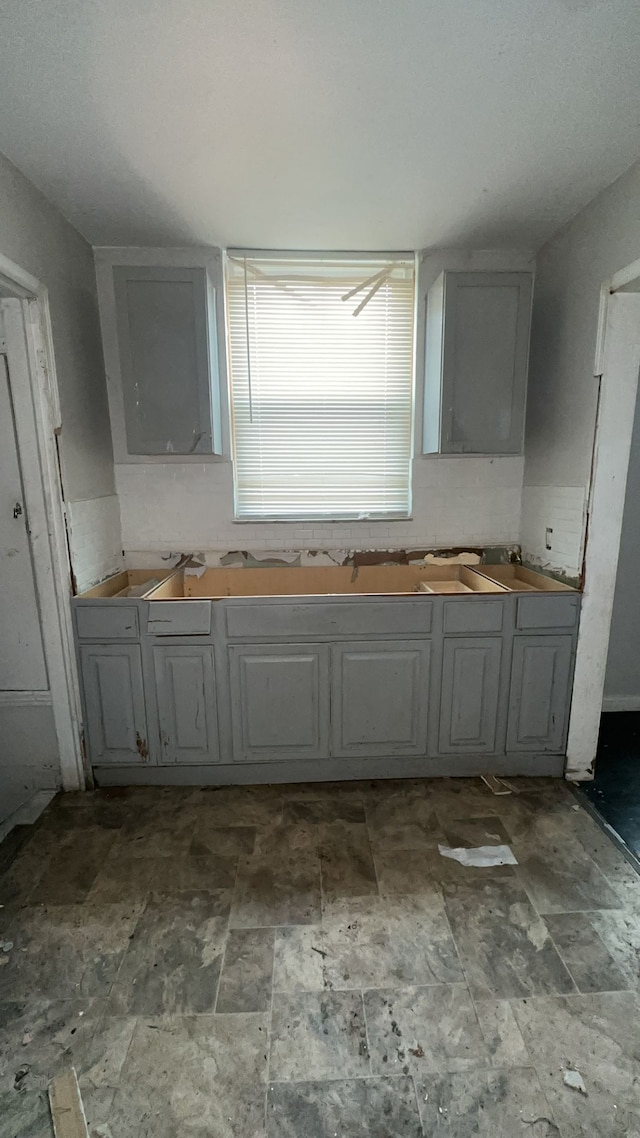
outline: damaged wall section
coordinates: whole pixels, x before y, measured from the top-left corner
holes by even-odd
[[[192,570],[200,566],[208,568],[261,568],[330,566],[335,565],[346,567],[393,565],[448,565],[507,564],[520,562],[520,547],[516,544],[500,546],[373,550],[354,550],[334,549],[285,551],[239,550],[224,552],[192,552],[188,562]],[[169,551],[159,553],[141,551],[127,553],[127,569],[166,569],[185,562],[185,552]]]

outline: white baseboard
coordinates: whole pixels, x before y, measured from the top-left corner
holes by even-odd
[[[619,696],[605,696],[603,700],[602,712],[640,711],[640,695],[621,695]]]

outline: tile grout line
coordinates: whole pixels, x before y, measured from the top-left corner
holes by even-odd
[[[548,938],[559,958],[575,988],[575,993],[566,993],[569,994],[582,994],[579,986],[564,956],[558,947],[547,923],[543,916],[539,913],[539,917],[543,922],[547,931]]]
[[[363,803],[363,808],[365,820],[365,826],[367,838],[376,885],[377,896],[381,898],[380,882],[376,862],[370,827],[366,807]]]
[[[273,1014],[274,990],[275,966],[275,952],[276,930],[278,926],[274,926],[274,947],[270,997],[267,1026],[267,1055],[266,1078],[264,1105],[264,1119],[265,1133],[266,1135],[267,1123],[269,1094],[271,1079],[271,1065],[273,1034]]]
[[[446,901],[443,888],[441,892],[438,886],[442,887],[443,883],[434,881],[434,883],[439,894],[442,904],[442,911],[451,940],[455,951],[463,981],[461,981],[467,989],[472,1000],[471,987],[469,978],[466,971],[460,951],[447,910]]]
[[[621,976],[626,981],[625,971],[612,954],[609,949],[600,931],[596,928],[590,919],[589,923],[596,937],[610,957]],[[619,910],[593,910],[587,915],[591,916],[591,913],[599,913],[603,915],[620,912]],[[633,917],[633,914],[624,909],[622,913],[629,917]],[[632,988],[630,989],[624,988],[618,990],[629,991],[638,990]]]
[[[107,1003],[111,999],[126,958],[131,948],[133,939],[135,938],[139,924],[150,900],[151,887],[146,890],[143,899],[139,902],[140,906],[140,910],[136,917],[131,933],[128,937],[128,941],[117,968],[106,997]],[[137,903],[132,901],[130,904],[135,908]],[[88,898],[82,903],[87,904]],[[92,889],[95,884],[95,880],[92,887]]]
[[[121,1091],[121,1081],[122,1073],[125,1069],[127,1060],[132,1046],[134,1037],[138,1031],[140,1026],[140,1022],[142,1017],[136,1016],[133,1030],[126,1049],[125,1055],[118,1074],[118,1086],[114,1089],[118,1095]]]
[[[213,1002],[212,1014],[217,1014],[217,1008],[220,989],[226,956],[230,929],[227,922],[227,925],[224,936],[224,948],[222,954],[222,959],[216,985],[215,998]]]
[[[418,1091],[415,1074],[411,1074],[410,1077],[413,1088],[417,1113],[417,1117],[420,1128],[421,1135],[425,1138],[427,1138],[426,1131],[425,1131],[418,1093]]]
[[[373,1077],[373,1073],[371,1059],[370,1039],[365,1005],[364,996],[364,989],[359,988],[363,1018],[363,1022],[365,1030],[365,1037],[367,1052],[367,1059],[369,1075]]]
[[[415,1077],[411,1075],[389,1073],[384,1075],[378,1075],[370,1074],[345,1077],[344,1075],[332,1076],[325,1077],[320,1081],[329,1083],[354,1082],[358,1082],[377,1081],[381,1079],[388,1080],[398,1080],[412,1079]],[[285,1079],[275,1078],[270,1080],[274,1085],[293,1086],[306,1083],[315,1080],[301,1079]],[[433,1075],[444,1074],[451,1074],[456,1072],[433,1071],[424,1073]],[[477,1068],[477,1070],[485,1070],[485,1068]],[[264,1138],[261,1134],[258,1138]]]
[[[231,928],[231,915],[236,892],[241,855],[239,853],[236,858],[236,862],[233,885],[229,890],[230,894],[230,899],[229,910],[226,920],[226,926],[224,940],[224,950],[222,954],[222,961],[216,987],[216,993],[213,1008],[213,1014],[216,1014],[220,990],[228,945],[229,935]]]
[[[574,833],[569,833],[567,840],[569,847],[575,843],[576,850],[584,855],[595,870],[603,879],[620,902],[619,907],[612,909],[590,908],[566,910],[559,910],[560,913],[572,912],[576,913],[599,912],[618,912],[626,909],[615,889],[613,884],[588,851],[580,837]],[[515,865],[515,876],[537,915],[544,920],[545,915],[559,915],[552,913],[543,913],[539,908],[534,898],[527,887],[526,882],[520,871],[520,862]],[[530,839],[530,835],[510,840],[510,844],[513,848],[524,844]],[[558,812],[561,818],[562,812]]]
[[[231,918],[235,899],[240,867],[240,863],[242,855],[238,854],[236,861],[235,873],[234,874],[233,885],[230,889],[230,899],[229,912],[227,918],[227,938],[231,927]],[[225,954],[226,952],[226,939],[225,941]],[[217,1002],[217,994],[216,996],[216,1004]]]
[[[487,998],[486,1002],[505,1003],[508,1005],[523,1046],[524,1052],[531,1066],[533,1066],[533,1060],[530,1054],[520,1027],[512,1007],[511,1008],[512,998],[504,998],[492,996]],[[483,1040],[486,1040],[485,1033],[481,1024],[478,1009],[478,1004],[484,1002],[483,1000],[476,998],[470,988],[468,988],[470,998],[478,1023]],[[506,1067],[504,1064],[496,1065],[490,1063],[491,1069],[496,1070]],[[538,997],[515,997],[512,999],[534,999]]]

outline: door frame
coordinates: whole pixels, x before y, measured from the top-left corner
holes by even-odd
[[[80,693],[75,653],[70,599],[73,591],[63,492],[60,473],[57,440],[62,424],[47,288],[36,278],[0,253],[0,293],[18,446],[28,518],[43,642],[58,750],[62,787],[66,790],[84,790],[89,778],[83,755]]]
[[[602,284],[594,372],[600,383],[583,561],[583,599],[577,647],[573,695],[570,715],[565,777],[573,782],[593,779],[603,700],[608,647],[615,590],[640,366],[640,260],[626,267]]]

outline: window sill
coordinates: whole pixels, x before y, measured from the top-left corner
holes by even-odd
[[[297,517],[266,516],[261,515],[255,516],[235,517],[232,523],[240,525],[250,524],[285,525],[338,525],[369,524],[395,522],[409,522],[413,520],[412,514],[395,514],[380,515],[356,515],[340,516],[318,515],[314,516],[304,515]]]

